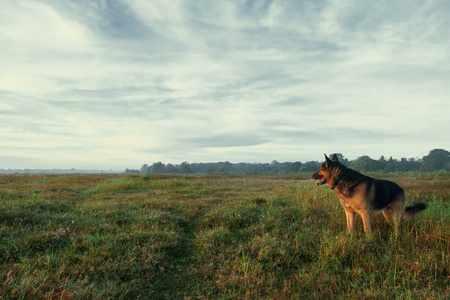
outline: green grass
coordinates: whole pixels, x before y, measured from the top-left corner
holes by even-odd
[[[373,216],[373,234],[369,239],[363,234],[361,218],[357,217],[357,230],[351,237],[346,234],[344,213],[333,190],[315,186],[315,182],[300,175],[244,176],[124,176],[99,175],[47,176],[8,175],[0,176],[0,299],[62,298],[91,299],[124,298],[160,299],[442,299],[449,299],[450,241],[450,176],[445,174],[412,174],[379,175],[397,182],[406,190],[408,202],[426,202],[430,207],[413,219],[404,221],[396,234],[381,217]]]

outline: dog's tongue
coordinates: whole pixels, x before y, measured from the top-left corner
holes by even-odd
[[[326,180],[324,176],[323,178],[322,178],[316,182],[316,186],[322,185],[326,183]]]

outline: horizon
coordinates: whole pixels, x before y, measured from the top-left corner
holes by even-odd
[[[362,155],[378,158],[383,155],[397,158],[424,157],[432,148],[450,149],[448,114],[450,110],[450,46],[448,42],[450,2],[435,0],[424,2],[419,0],[382,3],[370,1],[326,2],[300,2],[292,0],[230,1],[109,1],[91,0],[69,1],[42,0],[0,1],[0,54],[3,58],[0,62],[0,168],[13,169],[125,169],[159,161],[169,163],[219,161],[241,162],[302,161],[321,161],[324,152],[337,152],[354,159]]]
[[[25,170],[34,171],[56,171],[91,172],[106,172],[115,173],[122,172],[128,170],[139,170],[142,166],[146,165],[150,166],[154,163],[161,163],[167,166],[168,165],[180,166],[182,163],[186,162],[190,164],[217,164],[227,162],[233,164],[272,164],[274,161],[281,164],[286,163],[294,163],[299,162],[303,164],[311,162],[323,162],[325,159],[319,160],[308,160],[302,161],[298,160],[292,161],[280,161],[275,159],[268,161],[262,162],[240,161],[236,161],[236,162],[224,160],[201,162],[191,162],[186,160],[179,162],[167,162],[161,161],[143,162],[140,166],[132,167],[128,167],[123,169],[103,168],[69,168],[6,168],[0,167],[0,171],[27,171]],[[428,155],[430,151],[434,150],[448,150],[441,148],[429,149],[431,150],[426,154],[421,157],[417,156],[409,157],[395,157],[382,155],[387,161],[391,158],[396,161],[399,161],[404,158],[409,159],[421,160]],[[366,156],[365,154],[352,158],[347,157],[341,153],[337,152],[328,154],[326,155],[337,154],[341,154],[346,159],[351,162],[361,157]],[[381,156],[377,158],[366,155],[375,160],[380,160]]]

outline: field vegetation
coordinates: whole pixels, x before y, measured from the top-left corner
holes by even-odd
[[[252,176],[248,175],[62,175],[0,175],[0,298],[37,299],[41,298],[74,299],[140,298],[145,299],[449,299],[450,259],[450,174],[390,173],[381,175],[400,184],[406,191],[408,203],[425,202],[430,206],[413,219],[404,221],[398,231],[392,230],[381,217],[373,216],[373,236],[365,237],[361,219],[357,218],[357,231],[349,237],[346,232],[344,214],[333,191],[324,187],[316,187],[309,174]]]

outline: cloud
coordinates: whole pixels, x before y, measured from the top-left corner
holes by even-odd
[[[236,147],[253,146],[263,144],[264,140],[258,137],[251,133],[247,134],[238,134],[222,135],[210,137],[201,137],[191,138],[186,141],[189,143],[193,143],[195,147],[204,148],[212,148],[219,147],[217,148]]]
[[[448,3],[444,1],[356,1],[143,1],[86,1],[25,1],[3,2],[0,14],[1,62],[0,86],[1,144],[5,157],[19,155],[28,158],[21,167],[28,167],[34,156],[37,166],[51,168],[70,160],[82,167],[96,165],[126,168],[154,161],[256,161],[321,159],[321,152],[340,152],[351,158],[364,154],[418,156],[434,147],[450,148],[444,133],[450,129],[447,120],[450,71],[450,59]],[[9,160],[15,167],[20,159]],[[388,142],[393,149],[385,149]]]

